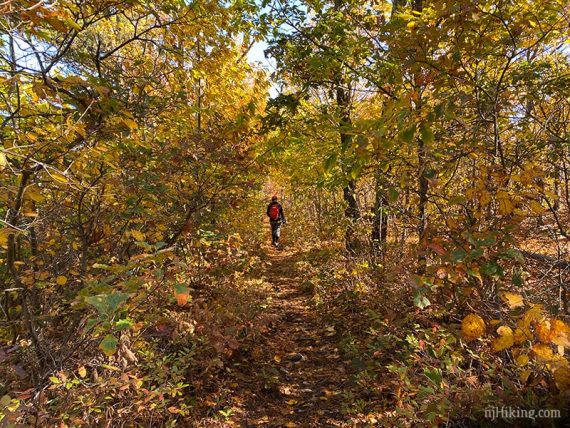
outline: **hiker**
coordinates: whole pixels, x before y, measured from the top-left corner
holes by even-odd
[[[278,201],[278,198],[275,194],[272,198],[270,203],[267,208],[267,215],[269,218],[270,223],[272,232],[272,245],[277,248],[279,246],[279,242],[281,225],[286,223],[286,219],[281,205]]]

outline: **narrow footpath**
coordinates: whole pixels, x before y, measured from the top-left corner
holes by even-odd
[[[311,304],[311,294],[303,287],[297,265],[305,256],[304,252],[289,250],[278,250],[270,249],[270,261],[262,274],[264,295],[267,306],[265,310],[271,317],[268,331],[256,344],[254,353],[232,369],[234,390],[231,398],[235,410],[223,421],[208,423],[204,426],[273,427],[333,427],[348,426],[342,411],[342,403],[351,400],[346,396],[349,384],[349,369],[340,358],[336,332],[333,326],[326,323]]]

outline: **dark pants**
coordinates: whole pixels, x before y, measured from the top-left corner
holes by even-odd
[[[271,228],[272,234],[272,243],[276,245],[279,241],[281,228],[282,222],[280,221],[270,221]]]

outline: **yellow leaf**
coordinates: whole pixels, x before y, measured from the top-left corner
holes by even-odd
[[[513,346],[514,342],[513,332],[511,328],[506,326],[502,326],[497,329],[497,333],[501,336],[499,338],[495,338],[492,343],[492,348],[494,352],[498,352],[509,348]]]
[[[462,334],[463,338],[467,341],[471,341],[476,339],[482,336],[485,330],[485,323],[483,319],[478,315],[474,314],[470,314],[465,317],[462,322],[461,329]]]
[[[536,331],[539,341],[545,343],[549,343],[551,340],[551,324],[549,320],[544,320],[536,325]]]
[[[481,193],[480,198],[480,203],[483,207],[488,205],[491,201],[491,196],[489,192],[485,191]]]
[[[0,152],[0,171],[4,170],[7,164],[7,159],[4,153],[2,152]]]
[[[141,232],[137,230],[131,230],[130,233],[130,235],[138,241],[141,242],[145,240],[145,235]]]
[[[530,369],[526,369],[521,372],[519,377],[522,383],[525,384],[526,384],[529,377],[532,372]]]
[[[0,246],[4,247],[5,246],[7,245],[9,236],[12,232],[8,229],[4,228],[5,229],[0,229]]]
[[[502,300],[508,305],[510,309],[516,308],[517,307],[524,306],[523,296],[514,293],[506,292],[502,292],[501,295]]]
[[[287,422],[284,426],[287,428],[293,428],[298,427],[296,426],[298,425],[293,422]]]
[[[68,27],[69,27],[78,31],[81,31],[82,27],[79,23],[75,22],[74,20],[70,18],[67,18],[64,20]]]
[[[273,358],[273,359],[276,363],[280,363],[282,359],[281,360],[281,356],[277,355],[276,354]]]
[[[498,192],[497,193],[497,197],[499,204],[499,213],[502,215],[506,215],[511,214],[514,208],[514,206],[510,198],[508,193],[504,191],[500,191]]]
[[[296,400],[290,399],[292,400],[286,400],[285,403],[289,405],[294,405],[298,403],[298,401]]]
[[[78,373],[81,378],[85,378],[87,371],[85,367],[84,366],[80,366],[78,370]]]
[[[536,214],[541,214],[545,211],[543,207],[538,201],[534,200],[532,200],[531,202],[530,200],[529,206],[532,212],[533,212]]]
[[[536,325],[536,330],[539,340],[544,343],[552,343],[564,347],[570,347],[569,332],[568,326],[561,320],[544,320]]]
[[[557,345],[566,347],[570,347],[570,327],[561,320],[554,320],[552,323],[552,337],[551,342]]]
[[[501,326],[497,329],[497,333],[501,336],[509,335],[513,335],[513,331],[510,327],[506,326]]]
[[[564,392],[570,390],[570,368],[566,367],[561,367],[554,372],[553,377],[557,387],[560,391]]]
[[[51,172],[50,174],[53,179],[58,182],[64,184],[68,183],[68,180],[66,176],[57,172]]]
[[[532,338],[532,334],[529,329],[524,330],[520,328],[516,328],[514,334],[514,342],[519,345]]]
[[[26,139],[30,142],[36,142],[38,139],[38,135],[32,132],[24,134],[24,138]]]
[[[65,285],[67,282],[68,281],[66,277],[64,276],[58,276],[56,279],[56,284],[59,285]]]
[[[532,323],[535,323],[543,319],[544,317],[542,305],[533,305],[533,307],[526,312],[523,317],[518,323],[519,327],[524,331],[527,331],[530,327]]]
[[[415,21],[411,21],[407,24],[407,28],[410,29],[412,29],[416,26],[417,22]]]
[[[539,361],[550,361],[552,360],[554,355],[552,350],[550,346],[545,344],[535,344],[532,348],[532,350],[536,356]]]
[[[128,118],[124,118],[123,121],[123,123],[129,127],[129,129],[134,130],[138,128],[138,126],[137,122],[133,120]]]
[[[529,358],[528,355],[524,354],[520,354],[516,359],[516,363],[520,366],[523,366],[527,364],[529,362]]]
[[[44,198],[39,189],[32,187],[34,188],[30,188],[26,189],[25,195],[30,199],[36,202],[41,202],[45,199]]]

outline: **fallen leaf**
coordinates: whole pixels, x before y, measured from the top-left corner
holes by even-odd
[[[85,367],[84,366],[80,366],[78,370],[78,373],[81,378],[85,378],[86,374],[87,376],[87,371]]]
[[[516,359],[516,363],[520,366],[523,366],[527,364],[529,362],[529,358],[528,355],[524,354],[520,354]]]
[[[553,377],[556,384],[559,390],[564,392],[570,390],[570,368],[566,367],[561,367],[554,372]]]
[[[538,360],[543,361],[549,361],[553,359],[554,354],[551,347],[549,345],[545,344],[535,344],[532,348],[533,353],[535,354]]]
[[[475,314],[469,314],[462,320],[461,330],[463,338],[467,341],[471,341],[476,339],[482,336],[485,330],[485,323],[483,319],[479,315]]]
[[[502,292],[501,295],[502,300],[508,305],[510,309],[513,309],[517,307],[524,306],[524,301],[522,296],[514,293],[508,292]]]
[[[499,338],[495,338],[492,343],[492,347],[494,352],[499,352],[503,350],[507,349],[513,346],[514,342],[513,332],[511,328],[506,326],[502,326],[497,329],[497,333],[501,336]]]

